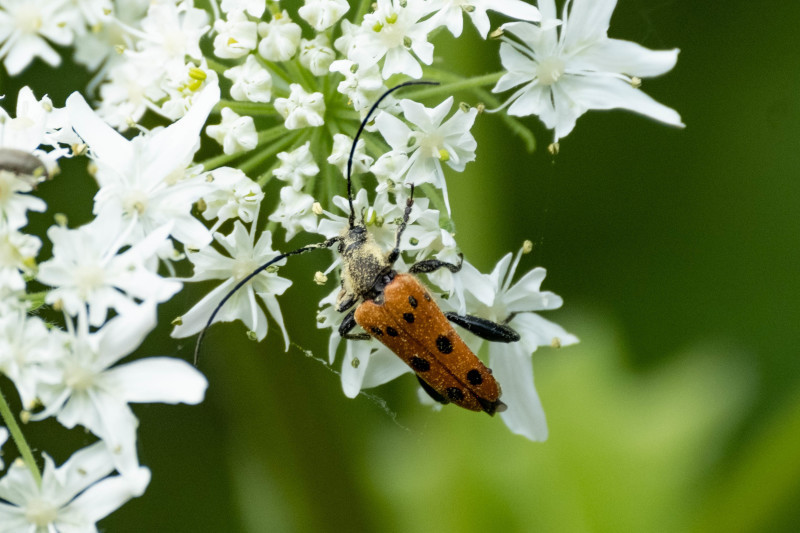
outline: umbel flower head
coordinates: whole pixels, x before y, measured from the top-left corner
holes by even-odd
[[[384,290],[384,260],[396,273],[419,272],[428,295],[458,325],[468,347],[493,368],[507,406],[501,418],[513,432],[538,441],[548,436],[544,413],[533,383],[532,353],[541,345],[569,345],[578,339],[537,314],[561,306],[561,298],[540,288],[545,272],[537,268],[513,280],[521,255],[503,257],[490,274],[479,272],[460,251],[447,190],[453,172],[464,172],[478,154],[473,128],[493,117],[480,114],[482,101],[494,100],[483,88],[512,92],[502,109],[515,116],[537,114],[559,139],[571,132],[579,115],[590,109],[627,108],[677,126],[681,117],[637,90],[639,78],[667,72],[676,62],[677,50],[658,52],[606,37],[614,0],[566,0],[562,19],[557,21],[554,1],[496,0],[381,0],[356,6],[345,0],[304,0],[299,8],[263,0],[171,0],[119,2],[108,0],[0,0],[0,60],[13,77],[37,57],[54,66],[74,42],[73,60],[95,73],[86,92],[98,97],[91,105],[75,92],[60,110],[46,96],[37,101],[30,89],[20,90],[15,119],[0,109],[0,150],[12,149],[43,164],[51,178],[61,157],[86,158],[98,190],[84,211],[95,219],[72,230],[63,216],[44,235],[29,235],[28,213],[57,210],[39,198],[39,189],[68,182],[20,179],[12,164],[0,157],[0,371],[16,389],[31,422],[53,417],[67,428],[81,427],[101,441],[78,451],[60,468],[46,454],[41,475],[31,454],[18,446],[27,468],[14,461],[0,482],[0,532],[94,532],[97,521],[146,489],[150,473],[138,464],[137,435],[139,422],[130,405],[138,402],[197,403],[203,399],[207,379],[186,362],[162,356],[128,360],[160,321],[156,309],[190,282],[217,279],[221,282],[174,323],[173,337],[197,334],[211,321],[243,321],[251,338],[264,339],[270,318],[277,323],[288,350],[291,341],[277,300],[294,282],[277,274],[286,257],[327,246],[335,255],[328,269],[314,278],[321,285],[343,267],[351,282],[358,267],[377,263],[382,270],[341,301],[338,287],[319,302],[318,326],[330,329],[328,363],[341,366],[342,389],[348,398],[414,370],[384,344],[342,338],[355,316],[346,314]],[[488,10],[506,18],[499,55],[506,72],[469,78],[435,55],[438,35],[473,37],[483,46],[490,27]],[[500,345],[472,335],[463,320],[515,330],[520,340]],[[356,225],[375,245],[358,260],[334,248]],[[30,313],[42,304],[63,312],[62,329]],[[531,135],[522,121],[503,116],[517,134]],[[410,84],[408,78],[426,80],[401,95],[386,92]],[[347,330],[362,338],[371,334],[356,325]],[[154,114],[164,120],[162,126],[147,127]],[[478,31],[462,31],[467,16]],[[506,194],[482,182],[487,194]],[[296,249],[291,239],[313,243]],[[192,277],[176,277],[191,265]]]

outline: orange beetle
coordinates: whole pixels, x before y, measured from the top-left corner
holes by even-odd
[[[378,246],[362,220],[357,223],[353,206],[351,173],[353,156],[358,139],[373,113],[383,99],[394,91],[408,85],[432,83],[413,81],[396,86],[384,93],[372,107],[362,123],[354,139],[348,163],[347,181],[350,212],[348,225],[338,236],[277,256],[240,281],[220,302],[198,338],[195,353],[195,363],[206,330],[230,296],[261,272],[284,258],[313,250],[332,247],[335,243],[342,258],[341,276],[342,286],[335,305],[339,312],[347,312],[339,328],[341,337],[352,340],[378,339],[412,368],[424,390],[436,401],[455,404],[473,411],[483,411],[491,415],[505,410],[506,406],[500,399],[501,389],[491,372],[468,347],[449,323],[453,322],[484,339],[499,342],[519,341],[519,335],[509,327],[479,317],[442,312],[428,291],[412,274],[432,272],[445,267],[455,274],[462,266],[433,259],[420,261],[412,266],[407,274],[398,272],[392,267],[400,255],[399,242],[408,222],[413,202],[413,185],[396,235],[394,248],[387,253]],[[366,333],[351,333],[358,324]]]

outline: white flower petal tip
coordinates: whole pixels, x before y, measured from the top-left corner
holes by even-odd
[[[124,397],[128,402],[142,403],[197,404],[203,401],[208,382],[205,376],[193,366],[183,360],[165,357],[151,357],[123,365],[118,368],[124,371]]]

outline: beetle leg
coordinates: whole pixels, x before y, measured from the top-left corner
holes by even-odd
[[[390,266],[395,263],[400,254],[400,242],[402,235],[406,228],[409,219],[413,204],[414,184],[411,184],[410,191],[410,195],[406,203],[402,221],[396,232],[396,240],[394,248],[389,253],[387,256],[387,260]]]
[[[367,340],[371,338],[370,334],[364,333],[357,334],[349,333],[357,326],[354,316],[355,308],[345,315],[345,316],[339,327],[339,333],[342,338],[349,340]]]
[[[452,273],[456,273],[461,270],[463,263],[463,254],[459,254],[459,264],[457,265],[435,259],[431,259],[420,261],[411,266],[409,270],[410,273],[430,273],[443,267],[449,269]]]
[[[445,316],[454,323],[462,327],[468,331],[484,339],[494,342],[502,342],[506,343],[515,342],[520,340],[519,334],[507,325],[497,323],[478,317],[470,315],[459,315],[453,312],[444,312]]]

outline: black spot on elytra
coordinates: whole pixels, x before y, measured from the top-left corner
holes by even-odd
[[[459,401],[463,399],[464,395],[463,391],[455,387],[450,387],[446,389],[447,397],[452,401]]]
[[[415,317],[413,313],[404,313],[403,316],[404,320],[405,320],[409,323],[413,323],[415,319]]]
[[[445,335],[441,335],[437,337],[436,342],[437,349],[444,354],[448,354],[453,351],[453,347],[451,342]]]
[[[376,327],[372,327],[371,330],[373,334],[377,336],[381,336],[383,335],[383,331],[380,328]]]
[[[416,308],[418,304],[417,300],[415,299],[413,295],[409,295],[408,300],[412,308]]]
[[[481,384],[483,380],[482,376],[479,370],[473,369],[468,372],[466,376],[469,383],[476,386]]]
[[[413,369],[418,372],[426,372],[430,370],[430,363],[423,359],[416,356],[412,357],[410,362]]]
[[[431,301],[431,298],[429,294],[428,293],[424,293],[424,299],[427,301]]]
[[[396,330],[390,326],[386,327],[386,333],[390,336],[394,337],[398,335],[398,334],[397,330]]]

